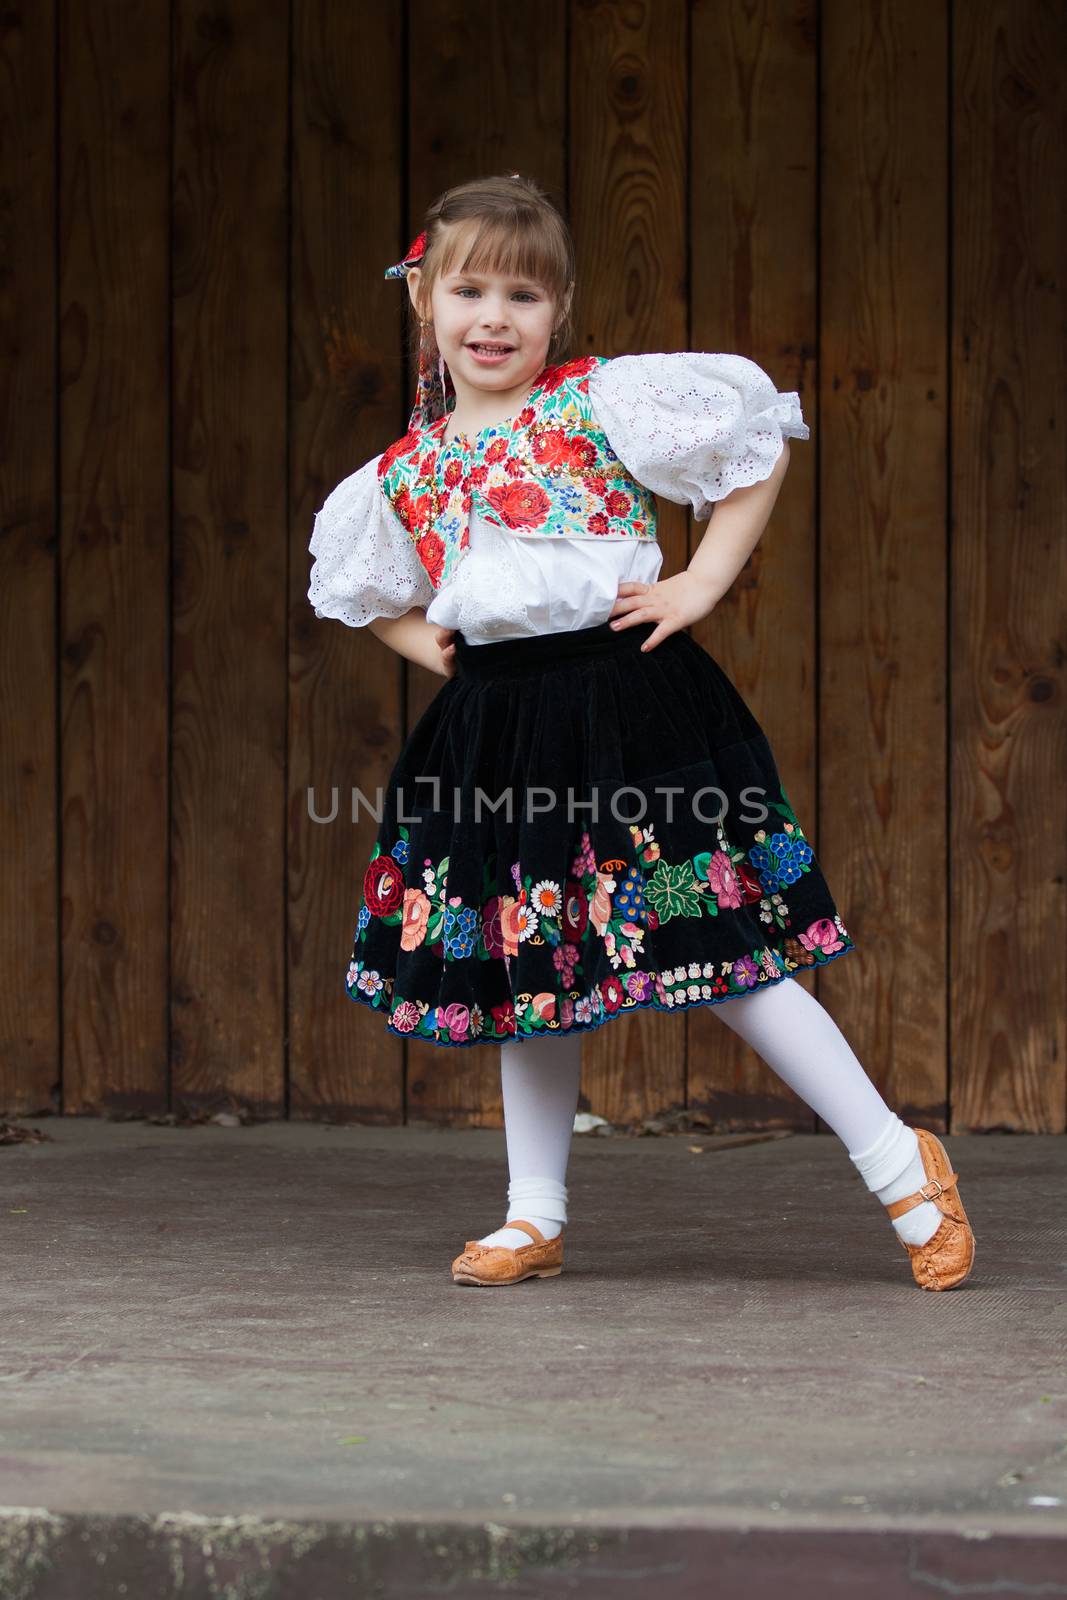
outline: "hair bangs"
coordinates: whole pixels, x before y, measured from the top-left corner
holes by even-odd
[[[558,240],[545,228],[541,219],[527,211],[519,211],[513,216],[497,214],[468,220],[454,225],[453,237],[445,243],[445,258],[440,269],[441,277],[450,274],[496,275],[541,284],[555,298],[561,298],[568,282],[568,262]]]

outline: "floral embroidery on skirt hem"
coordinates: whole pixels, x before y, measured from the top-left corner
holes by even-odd
[[[452,1048],[504,1043],[573,1032],[590,1032],[619,1017],[646,1009],[675,1013],[760,992],[766,987],[826,965],[857,948],[837,918],[833,919],[841,938],[840,947],[820,954],[810,961],[779,969],[772,976],[762,963],[752,983],[711,994],[710,989],[727,982],[721,975],[712,982],[706,970],[716,963],[691,963],[688,969],[669,969],[661,974],[641,973],[641,977],[650,979],[655,992],[643,1000],[627,995],[621,1000],[612,992],[607,1000],[597,988],[591,996],[569,996],[573,1020],[565,1026],[558,1020],[547,1021],[534,1009],[535,1000],[545,1001],[549,996],[518,996],[519,1005],[510,1010],[515,1027],[496,1034],[492,1030],[494,1018],[490,1015],[488,1031],[478,1031],[474,1037],[464,1036],[464,1032],[484,1027],[484,1014],[476,1004],[464,1017],[452,1017],[458,1033],[433,1021],[434,1010],[401,997],[385,1020],[386,1030],[397,1037]],[[388,994],[384,986],[371,992],[362,991],[351,972],[344,980],[348,999],[382,1012],[381,997]],[[783,959],[778,952],[768,951],[776,967]],[[397,1027],[392,1019],[399,1013],[406,1023]],[[751,956],[742,958],[753,969],[757,964]]]

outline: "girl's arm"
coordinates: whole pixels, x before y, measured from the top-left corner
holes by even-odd
[[[781,453],[767,478],[750,485],[736,488],[716,504],[703,537],[686,570],[651,586],[633,581],[619,584],[618,597],[610,615],[614,629],[654,621],[659,625],[641,647],[644,652],[656,646],[663,638],[706,617],[731,587],[755,547],[769,519],[789,463],[789,438],[783,437]]]
[[[399,654],[441,676],[450,677],[455,673],[455,647],[453,643],[454,630],[427,623],[425,609],[416,607],[396,618],[376,617],[367,624],[371,632]]]
[[[759,540],[768,522],[787,469],[790,451],[789,439],[785,436],[781,453],[768,477],[756,483],[735,489],[716,505],[702,539],[685,571],[708,601],[707,611],[711,610],[732,586]]]

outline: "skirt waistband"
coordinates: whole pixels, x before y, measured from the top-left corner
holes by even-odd
[[[620,655],[640,651],[640,646],[654,631],[657,623],[649,622],[615,630],[608,621],[588,628],[472,644],[458,630],[454,637],[457,675],[489,679],[506,674],[541,673],[569,662],[601,656]]]

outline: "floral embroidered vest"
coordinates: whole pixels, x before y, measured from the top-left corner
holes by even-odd
[[[614,451],[593,413],[588,396],[588,375],[608,357],[588,356],[544,368],[522,410],[513,419],[441,443],[448,416],[406,434],[383,453],[377,469],[380,488],[412,538],[420,560],[436,590],[448,582],[470,543],[469,524],[472,505],[484,519],[516,534],[575,539],[624,538],[656,539],[655,495],[633,478]]]

